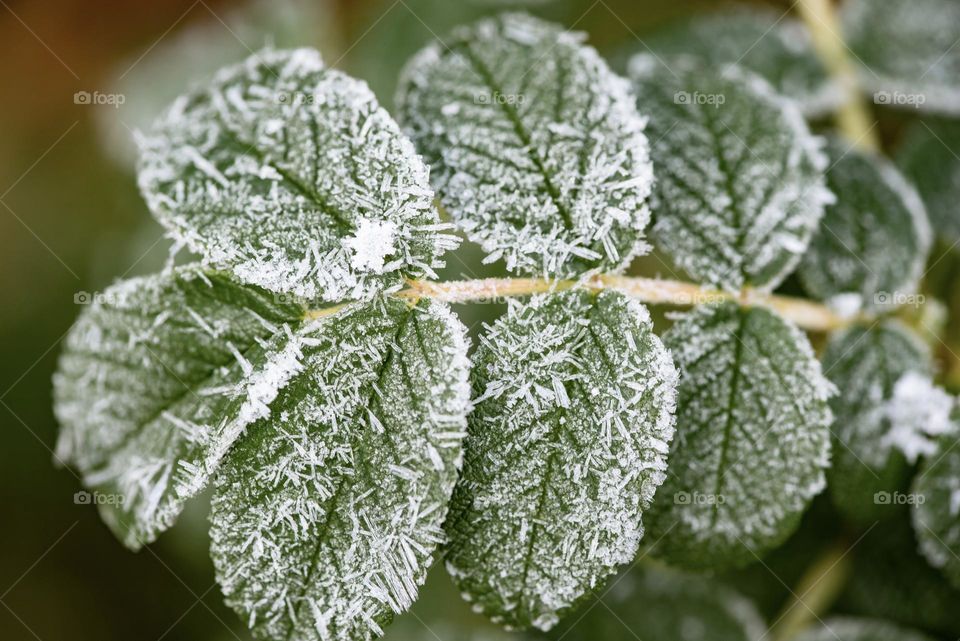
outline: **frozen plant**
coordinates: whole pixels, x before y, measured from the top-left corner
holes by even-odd
[[[931,351],[910,324],[894,318],[901,300],[916,294],[933,237],[921,194],[879,151],[854,146],[871,139],[849,123],[829,139],[813,134],[804,115],[858,108],[850,79],[828,76],[803,25],[739,12],[673,30],[660,52],[635,54],[622,78],[576,33],[527,15],[505,13],[456,30],[412,57],[401,76],[395,121],[363,82],[325,65],[313,49],[262,50],[173,102],[151,130],[139,136],[139,184],[148,206],[175,242],[198,255],[198,262],[116,284],[82,313],[68,337],[54,381],[56,414],[62,425],[56,458],[80,471],[87,489],[124,496],[124,501],[99,506],[105,523],[133,550],[149,543],[174,523],[187,501],[211,486],[211,554],[222,594],[260,640],[372,640],[414,603],[429,568],[440,559],[472,608],[508,629],[547,632],[592,598],[642,551],[675,567],[635,570],[603,604],[612,612],[629,601],[689,601],[669,619],[627,614],[651,638],[698,638],[715,628],[727,639],[753,639],[764,626],[753,604],[729,588],[712,588],[689,571],[719,571],[749,564],[785,543],[814,497],[829,485],[836,508],[854,523],[886,515],[871,497],[903,487],[919,457],[926,459],[915,490],[930,496],[913,514],[923,554],[952,581],[960,582],[960,491],[952,396],[934,385]],[[503,278],[443,282],[437,273],[465,236],[506,272]],[[506,314],[484,327],[474,348],[450,305],[509,298]],[[901,634],[887,625],[844,618],[805,632],[808,638],[862,639]],[[683,271],[691,282],[624,275],[634,259],[655,249],[666,271]],[[739,41],[776,28],[767,56],[733,57]],[[793,273],[815,301],[772,293]],[[711,34],[719,40],[717,61],[695,45]],[[643,303],[691,307],[682,313],[652,314]],[[806,332],[828,335],[821,362]]]

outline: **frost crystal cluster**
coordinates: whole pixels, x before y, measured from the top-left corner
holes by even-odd
[[[132,550],[152,542],[174,523],[189,499],[209,491],[211,550],[217,585],[257,640],[368,641],[384,635],[394,616],[411,609],[431,567],[445,569],[472,610],[529,639],[618,640],[625,625],[646,641],[751,641],[765,636],[759,609],[731,587],[738,567],[761,560],[824,507],[844,531],[898,520],[933,579],[910,591],[928,600],[926,585],[940,579],[960,589],[960,455],[955,398],[935,384],[936,314],[919,309],[934,232],[955,242],[960,161],[937,147],[960,137],[942,122],[909,131],[897,163],[812,132],[804,118],[834,108],[845,98],[813,52],[811,33],[781,16],[732,10],[671,27],[628,61],[628,79],[618,76],[580,34],[520,13],[487,17],[428,44],[408,62],[400,80],[396,123],[363,82],[325,66],[313,49],[265,50],[222,70],[169,106],[152,129],[140,135],[139,184],[149,207],[178,248],[188,247],[199,260],[114,284],[85,308],[66,336],[54,383],[58,462],[72,467],[88,489],[120,500],[97,502],[105,524]],[[923,87],[942,112],[955,51],[906,84],[928,52],[896,60],[864,44],[897,29],[870,0],[850,0],[847,28],[884,87]],[[793,641],[924,639],[919,635],[873,619],[822,620]],[[477,243],[500,278],[440,283],[438,271],[462,237]],[[466,328],[446,304],[497,300],[507,297],[506,313]],[[931,9],[957,14],[947,0],[923,0],[899,15],[904,33],[926,34]],[[623,276],[635,257],[653,249],[658,270],[685,272],[694,283]],[[641,300],[693,308],[651,314]],[[771,294],[781,283],[821,302]],[[952,38],[956,25],[945,25],[930,38]],[[804,514],[825,487],[830,498]]]

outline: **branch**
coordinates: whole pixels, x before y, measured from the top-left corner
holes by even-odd
[[[847,326],[853,319],[840,316],[825,306],[804,299],[774,295],[748,290],[738,295],[685,282],[638,277],[599,275],[581,280],[551,280],[539,278],[496,278],[445,282],[423,281],[410,281],[408,287],[393,295],[413,302],[426,298],[450,303],[495,302],[514,297],[565,290],[580,287],[594,291],[617,290],[644,303],[689,306],[713,302],[734,301],[745,306],[763,306],[774,310],[803,329],[821,332]],[[342,305],[308,312],[306,318],[319,318],[330,315],[341,309]]]
[[[848,54],[849,50],[840,33],[841,29],[840,22],[831,0],[798,0],[796,5],[811,34],[814,47],[830,75],[838,85],[842,93],[842,103],[835,114],[838,128],[853,144],[865,150],[876,151],[880,149],[880,143],[874,127],[869,109],[865,103],[855,67]]]

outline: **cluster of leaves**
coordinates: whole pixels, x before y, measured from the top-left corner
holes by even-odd
[[[467,602],[498,624],[574,637],[608,627],[600,615],[611,610],[653,639],[674,639],[681,626],[730,640],[756,638],[762,619],[748,601],[687,571],[740,567],[782,544],[828,480],[836,507],[855,522],[884,517],[889,508],[874,497],[903,490],[919,457],[925,458],[912,490],[928,498],[912,512],[923,555],[960,587],[960,448],[954,448],[953,399],[932,385],[932,359],[920,336],[888,315],[917,287],[932,239],[925,202],[940,234],[957,234],[955,216],[948,213],[953,176],[926,172],[930,140],[916,134],[899,163],[924,195],[891,162],[813,135],[805,119],[835,107],[835,93],[799,25],[739,10],[677,26],[632,58],[622,78],[579,35],[526,15],[506,14],[458,29],[412,58],[400,79],[396,124],[364,83],[325,66],[312,49],[263,50],[175,101],[140,143],[139,184],[150,209],[176,242],[199,254],[200,262],[113,285],[82,315],[68,336],[55,381],[55,411],[63,426],[56,456],[80,471],[89,489],[122,497],[99,506],[106,524],[134,550],[172,526],[186,501],[212,485],[211,534],[216,577],[229,603],[263,639],[371,639],[413,602],[439,550]],[[862,320],[830,336],[821,366],[806,335],[772,310],[708,300],[678,317],[660,341],[647,308],[622,293],[590,286],[596,273],[621,273],[643,252],[650,221],[655,246],[694,281],[735,294],[772,291],[794,272],[810,295]],[[432,277],[459,240],[455,227],[513,274],[554,280],[557,291],[510,303],[507,314],[484,329],[472,356],[466,330],[444,303],[396,295],[408,281]],[[808,634],[807,640],[914,638],[887,624],[841,619]],[[626,570],[598,600],[595,595],[642,547],[673,566]],[[683,601],[663,618],[630,606]],[[564,629],[575,609],[593,625]],[[435,196],[455,222],[440,221]]]

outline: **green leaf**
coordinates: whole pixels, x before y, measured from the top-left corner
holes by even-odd
[[[467,343],[463,326],[446,307],[429,302],[412,309],[393,298],[354,307],[303,328],[303,373],[290,381],[271,406],[270,415],[256,422],[229,454],[217,478],[211,517],[212,558],[228,604],[244,617],[258,639],[371,639],[382,634],[382,628],[414,601],[443,535],[442,525],[457,476],[469,402]]]
[[[852,549],[853,565],[848,583],[838,603],[840,610],[858,615],[882,618],[910,627],[926,630],[941,637],[953,639],[960,638],[960,612],[956,606],[960,601],[960,590],[952,588],[940,572],[932,568],[917,550],[917,542],[906,511],[908,506],[903,506],[898,517],[872,526],[859,543]]]
[[[177,100],[141,142],[140,187],[153,213],[175,238],[203,256],[206,262],[230,268],[242,281],[303,298],[331,301],[368,297],[380,290],[400,288],[404,278],[432,275],[442,253],[456,245],[454,238],[441,232],[425,165],[365,84],[324,66],[315,50],[301,49],[256,53],[241,64],[221,70],[210,83]]]
[[[907,131],[904,141],[897,155],[897,163],[917,188],[925,204],[932,225],[937,235],[951,243],[960,239],[960,216],[957,212],[957,204],[960,200],[960,122],[944,121],[924,121],[917,123]]]
[[[836,202],[828,206],[798,271],[805,288],[812,296],[824,300],[833,299],[838,306],[851,310],[889,308],[914,300],[930,246],[931,234],[925,208],[916,192],[895,167],[882,157],[857,151],[833,138],[827,148],[831,163],[827,171],[828,186],[836,196]]]
[[[832,465],[828,475],[830,494],[836,507],[851,520],[869,525],[881,517],[889,515],[896,506],[890,497],[904,488],[909,468],[905,459],[888,438],[892,426],[888,409],[893,398],[896,384],[910,371],[929,376],[932,372],[932,356],[923,341],[895,320],[869,326],[855,326],[832,335],[821,359],[825,373],[838,389],[838,394],[831,399],[830,405],[834,415]]]
[[[872,93],[875,104],[954,115],[960,114],[960,48],[956,45],[960,38],[960,5],[953,0],[913,0],[906,2],[883,0],[851,0],[844,3],[842,19],[844,36],[855,60],[861,64],[860,77],[862,84]]]
[[[476,406],[470,417],[464,470],[454,495],[446,528],[450,538],[446,554],[448,569],[475,610],[506,626],[547,630],[621,565],[633,559],[643,532],[641,519],[665,473],[668,444],[672,436],[676,373],[668,353],[653,332],[649,314],[641,304],[609,291],[596,295],[580,290],[535,297],[529,304],[514,306],[489,329],[475,356],[473,378]]]
[[[920,551],[933,566],[941,570],[956,588],[960,589],[960,450],[956,433],[941,438],[938,450],[926,459],[913,483],[912,520],[920,546]]]
[[[829,461],[829,427],[831,416],[827,401],[833,387],[823,376],[805,334],[762,307],[743,309],[732,303],[701,306],[674,325],[663,338],[681,372],[677,412],[677,435],[671,446],[669,472],[649,517],[649,538],[656,544],[655,553],[676,566],[696,568],[727,567],[749,563],[779,544],[793,531],[809,501],[825,486],[824,473]]]
[[[301,306],[280,300],[264,290],[240,285],[224,274],[187,267],[160,275],[123,281],[97,295],[68,334],[54,380],[55,412],[62,426],[56,449],[57,459],[77,467],[108,525],[127,546],[135,549],[149,542],[173,523],[186,500],[204,488],[226,451],[297,366],[298,341],[290,329],[301,323]]]
[[[775,11],[756,6],[735,6],[729,9],[698,15],[670,25],[644,38],[644,48],[634,47],[636,52],[652,51],[663,57],[687,55],[715,64],[734,64],[760,75],[780,94],[796,102],[806,116],[813,117],[826,114],[836,108],[841,101],[841,93],[831,80],[813,48],[808,31],[801,21],[786,16],[780,11]]]
[[[433,169],[433,180],[442,201],[469,237],[482,245],[491,261],[503,259],[509,271],[571,277],[597,267],[611,272],[625,268],[635,254],[647,248],[641,240],[650,215],[646,204],[653,178],[643,120],[637,112],[625,81],[613,74],[594,49],[582,45],[582,35],[522,14],[506,14],[455,31],[450,37],[427,48],[412,59],[403,76],[397,100],[402,120]]]
[[[823,622],[819,622],[796,637],[796,641],[934,641],[929,637],[917,631],[909,630],[888,622],[880,620],[862,619],[850,617],[833,617]]]
[[[734,66],[718,69],[692,58],[672,58],[666,62],[648,55],[636,55],[629,64],[640,110],[650,116],[649,135],[654,142],[651,153],[656,166],[657,182],[652,205],[655,219],[653,230],[656,243],[696,280],[737,292],[746,285],[771,290],[793,269],[802,256],[831,195],[824,182],[825,156],[820,149],[820,140],[811,135],[797,107],[779,96],[760,78]]]
[[[654,565],[640,565],[622,574],[599,594],[561,624],[550,638],[574,641],[637,641],[754,641],[763,637],[766,627],[754,604],[735,591],[704,576],[685,573]]]

